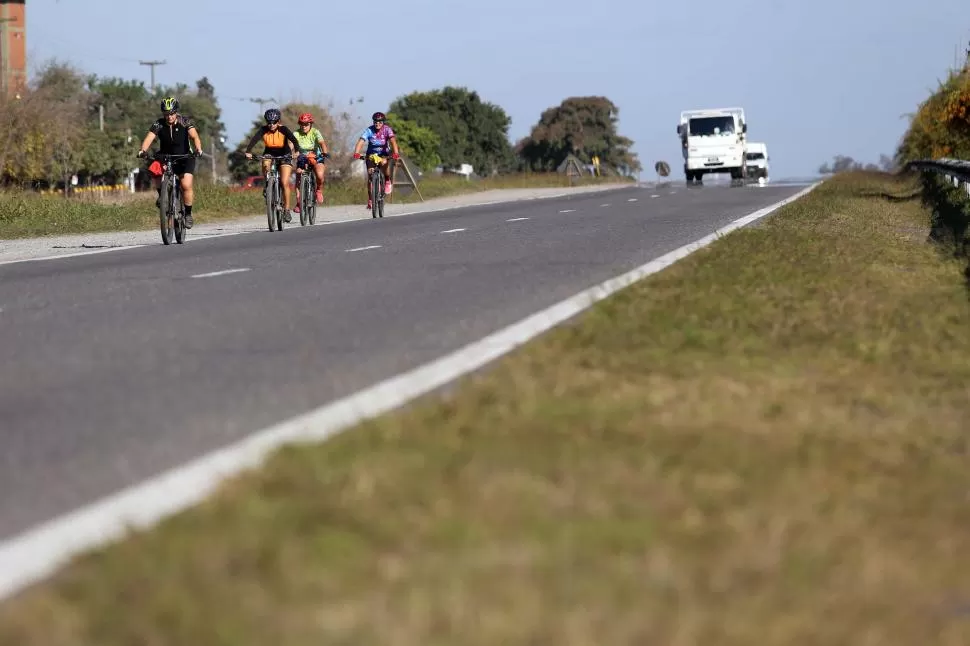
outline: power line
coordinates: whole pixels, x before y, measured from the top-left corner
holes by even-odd
[[[151,70],[151,93],[154,94],[155,88],[155,66],[167,64],[165,60],[141,61],[140,59],[139,64],[142,65],[150,66]]]

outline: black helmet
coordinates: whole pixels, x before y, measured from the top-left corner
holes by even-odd
[[[160,108],[163,113],[168,114],[178,111],[180,107],[180,103],[176,97],[171,96],[163,98],[160,104]]]
[[[281,119],[281,113],[279,109],[271,108],[266,110],[264,114],[264,119],[269,123],[279,122]]]
[[[377,111],[379,112],[375,112],[372,116],[372,121],[376,122],[377,121],[386,121],[386,115],[382,112]]]

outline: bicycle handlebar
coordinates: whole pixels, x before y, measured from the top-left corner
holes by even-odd
[[[145,156],[146,159],[155,160],[171,160],[194,157],[195,155],[194,153],[182,154],[168,154],[156,153],[151,155],[147,154]]]
[[[252,159],[247,161],[252,161],[266,159],[270,159],[277,160],[291,158],[299,153],[288,153],[283,155],[269,155],[265,154],[261,155],[253,155]]]

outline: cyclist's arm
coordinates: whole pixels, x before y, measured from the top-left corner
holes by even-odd
[[[142,143],[140,150],[146,153],[148,149],[152,144],[156,138],[156,134],[160,127],[159,121],[154,121],[150,127]]]
[[[141,145],[140,149],[142,152],[146,152],[155,140],[156,136],[154,132],[150,130],[146,135]]]
[[[252,149],[260,139],[264,133],[261,126],[254,134],[251,138],[246,147],[244,151],[247,154],[251,153]]]
[[[363,133],[362,133],[357,142],[354,150],[354,154],[361,154],[363,150],[367,143],[367,139]]]
[[[399,155],[400,153],[396,137],[396,133],[391,128],[388,138],[388,140],[391,145],[392,150],[395,155]]]
[[[189,122],[186,127],[189,135],[192,141],[193,146],[196,152],[202,152],[202,143],[197,129],[194,123]]]
[[[317,143],[320,145],[321,151],[324,154],[329,155],[329,149],[327,144],[321,132],[317,129]]]

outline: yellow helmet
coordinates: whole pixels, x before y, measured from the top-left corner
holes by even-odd
[[[160,106],[163,113],[167,114],[178,111],[180,104],[176,97],[166,97],[162,99]]]

